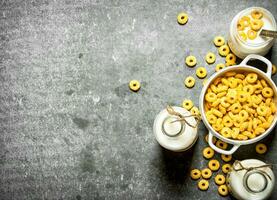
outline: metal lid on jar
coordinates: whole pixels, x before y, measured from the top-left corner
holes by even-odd
[[[154,122],[153,129],[156,139],[161,146],[169,150],[176,151],[176,152],[183,151],[187,150],[189,148],[194,144],[198,137],[197,130],[197,128],[193,128],[182,121],[181,122],[179,117],[171,114],[170,115],[166,108],[157,115]],[[183,108],[179,107],[172,107],[174,110],[184,116],[190,116],[191,114],[190,112]],[[197,125],[197,122],[193,116],[186,118],[187,122],[193,125]]]
[[[267,199],[272,192],[275,184],[275,178],[270,166],[263,162],[259,160],[253,159],[249,159],[241,161],[236,161],[233,165],[233,169],[228,175],[227,182],[232,194],[238,199],[246,200],[251,199]]]

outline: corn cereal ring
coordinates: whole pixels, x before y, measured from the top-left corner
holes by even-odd
[[[243,91],[244,91],[250,94],[250,95],[254,93],[254,87],[251,85],[247,85],[243,87]]]
[[[236,78],[243,80],[245,77],[245,75],[243,74],[236,74],[235,77]]]
[[[220,164],[219,161],[214,159],[215,160],[211,160],[208,162],[208,166],[212,171],[216,171],[220,168]]]
[[[243,31],[239,31],[239,35],[242,40],[245,41],[247,40],[247,34]],[[244,28],[244,27],[243,26],[243,28]]]
[[[245,28],[243,23],[240,21],[238,21],[237,24],[237,29],[238,31],[243,33],[244,28]]]
[[[215,70],[217,72],[226,67],[225,66],[223,63],[220,63],[216,65]]]
[[[265,154],[267,151],[267,146],[265,144],[261,143],[260,143],[256,145],[255,149],[258,154]]]
[[[202,151],[204,158],[209,159],[213,157],[214,155],[214,150],[210,147],[206,147],[205,149],[204,147],[203,153]]]
[[[228,173],[232,168],[233,167],[229,164],[224,164],[222,167],[222,172],[224,173]]]
[[[221,45],[223,46],[219,47],[218,51],[221,56],[227,56],[229,54],[230,50],[228,46],[226,45]]]
[[[241,23],[245,26],[243,27],[248,27],[250,24],[250,18],[247,16],[243,16],[239,21],[239,23]]]
[[[217,174],[219,175],[216,175],[215,179],[215,183],[218,185],[222,185],[225,184],[225,176],[221,174]]]
[[[239,113],[239,118],[240,116],[241,121],[246,121],[248,119],[249,115],[247,111],[243,110],[242,109]]]
[[[223,115],[220,111],[216,109],[212,109],[212,113],[216,116],[222,118],[223,116]]]
[[[188,19],[188,15],[186,13],[182,12],[178,14],[177,19],[178,23],[181,25],[183,25],[187,23]]]
[[[212,175],[212,171],[208,168],[206,168],[202,170],[201,173],[202,177],[206,179],[209,179]]]
[[[263,13],[262,12],[257,10],[253,10],[251,13],[252,18],[257,19],[261,19],[263,17]]]
[[[221,105],[225,108],[227,108],[231,105],[227,102],[227,98],[226,97],[222,97],[221,100]]]
[[[232,155],[229,155],[221,154],[221,159],[226,162],[228,162],[232,160]]]
[[[259,31],[262,27],[263,25],[263,21],[258,19],[252,19],[254,20],[250,21],[250,25],[251,29],[255,31]]]
[[[242,134],[239,134],[237,138],[239,140],[247,140],[248,138],[248,137]]]
[[[191,76],[190,76],[186,78],[184,82],[186,87],[191,88],[195,85],[195,79]]]
[[[194,106],[195,107],[192,107],[191,111],[190,109],[191,114],[200,116],[200,112],[198,108]]]
[[[207,75],[207,70],[203,67],[199,67],[198,69],[197,67],[196,74],[199,78],[205,78]]]
[[[259,106],[257,109],[257,113],[261,116],[266,116],[268,112],[269,108],[266,106]]]
[[[265,132],[265,129],[262,127],[258,127],[254,130],[254,134],[258,136],[259,135]]]
[[[213,43],[214,41],[215,46],[221,46],[225,44],[225,39],[221,36],[217,36],[215,37]]]
[[[227,149],[228,145],[228,144],[220,140],[219,139],[216,143],[216,145],[217,147],[222,149],[225,150]]]
[[[229,194],[228,189],[226,185],[220,185],[218,188],[218,193],[222,196],[227,196]]]
[[[265,87],[262,91],[262,95],[266,98],[272,97],[273,95],[273,90],[269,87]]]
[[[129,87],[132,91],[137,92],[140,88],[140,82],[136,80],[131,80],[129,83]]]
[[[239,128],[234,127],[233,129],[232,127],[232,130],[231,134],[233,139],[237,139],[238,136],[240,131]]]
[[[192,179],[196,180],[200,178],[201,176],[201,171],[198,169],[193,169],[192,171],[191,169],[190,175]]]
[[[257,36],[257,32],[253,30],[249,29],[247,32],[247,35],[250,40],[254,40]]]
[[[186,110],[190,110],[193,106],[193,102],[190,100],[184,100],[182,104],[183,108],[188,109]]]
[[[189,56],[187,57],[186,57],[185,61],[187,65],[187,66],[192,67],[196,65],[197,61],[195,56]]]
[[[246,136],[250,139],[252,139],[256,137],[256,134],[252,132],[246,131],[242,132],[242,134]]]
[[[236,61],[236,56],[234,54],[230,53],[226,56],[226,58],[225,59],[227,63],[235,63]]]
[[[210,64],[214,63],[216,59],[216,57],[214,53],[210,52],[208,52],[205,57],[207,63]]]
[[[222,136],[224,136],[226,138],[231,138],[232,135],[231,134],[232,131],[231,130],[229,127],[225,127],[223,128],[222,128],[221,132],[220,132]]]
[[[249,73],[248,75],[247,73],[246,80],[247,82],[251,84],[255,83],[257,81],[258,77],[259,76],[255,73]]]
[[[211,114],[206,116],[209,123],[211,124],[215,124],[217,119],[217,117],[215,115]]]
[[[238,103],[235,103],[230,106],[227,110],[230,111],[235,114],[239,113],[241,110],[241,105],[238,101]]]
[[[243,91],[240,91],[238,94],[238,101],[242,103],[246,101],[247,101],[249,95],[247,95],[249,94]]]
[[[198,188],[203,191],[207,190],[209,187],[209,182],[206,180],[200,180],[198,183]]]
[[[223,97],[228,93],[225,91],[218,93],[217,96],[219,98]]]
[[[211,92],[207,93],[205,96],[205,100],[209,102],[213,102],[217,100],[217,95],[215,93]]]

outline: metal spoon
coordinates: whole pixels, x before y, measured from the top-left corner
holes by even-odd
[[[263,29],[263,31],[262,29],[260,35],[268,37],[277,38],[277,31],[267,30]]]

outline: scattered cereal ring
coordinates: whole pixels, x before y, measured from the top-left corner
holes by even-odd
[[[186,24],[188,20],[188,15],[184,12],[182,12],[178,14],[177,19],[177,20],[180,25],[182,25]]]
[[[201,173],[202,177],[206,179],[209,179],[212,175],[212,171],[208,168],[206,168],[202,170]]]
[[[225,163],[222,167],[222,172],[226,174],[227,173],[232,169],[232,167],[228,162],[226,165]]]
[[[193,102],[190,100],[184,100],[182,104],[183,108],[188,109],[186,110],[190,110],[193,106]]]
[[[217,36],[214,38],[214,42],[215,46],[218,46],[216,47],[221,46],[225,44],[225,39],[221,36]]]
[[[243,23],[240,21],[238,21],[237,25],[237,29],[238,31],[243,32],[244,28],[245,28]]]
[[[227,149],[228,145],[228,144],[220,140],[219,139],[216,143],[216,145],[217,147],[222,149],[225,150]]]
[[[276,71],[276,67],[273,63],[272,66],[272,75],[275,75],[277,70]]]
[[[221,159],[226,162],[227,162],[231,161],[232,157],[232,155],[229,155],[221,154]]]
[[[222,185],[225,184],[225,176],[221,174],[217,174],[219,175],[216,175],[214,179],[216,184],[218,185]]]
[[[263,25],[263,24],[262,20],[257,19],[253,19],[255,20],[250,21],[250,25],[251,29],[255,31],[259,31]]]
[[[273,90],[269,87],[265,87],[262,91],[262,95],[267,98],[274,96],[273,95]]]
[[[226,56],[225,61],[226,59],[226,63],[235,63],[236,61],[236,56],[234,54],[230,53]]]
[[[185,86],[189,88],[192,88],[195,84],[195,79],[191,76],[190,76],[186,78],[184,84],[185,82]]]
[[[223,196],[227,196],[229,192],[228,193],[228,189],[226,185],[220,185],[218,188],[218,193]]]
[[[193,169],[192,171],[191,169],[190,175],[192,179],[196,180],[200,178],[201,176],[201,171],[198,169]]]
[[[196,74],[199,78],[205,78],[207,75],[207,70],[203,67],[199,67],[198,69],[197,67]]]
[[[209,187],[209,182],[206,180],[200,180],[198,183],[198,188],[203,191],[207,190]]]
[[[136,80],[131,80],[129,83],[129,87],[132,91],[137,92],[140,88],[140,82]]]
[[[252,18],[257,19],[261,19],[263,17],[263,13],[262,12],[257,10],[253,10],[251,13]]]
[[[247,35],[250,40],[254,40],[257,36],[257,32],[253,30],[249,29],[247,32]]]
[[[198,108],[194,106],[193,106],[190,111],[192,115],[196,115],[200,116],[200,112]]]
[[[247,34],[243,31],[239,31],[239,35],[242,40],[245,41],[247,40]]]
[[[220,168],[220,164],[219,161],[218,161],[214,159],[215,160],[211,160],[208,162],[208,166],[212,171],[216,171]]]
[[[217,72],[226,67],[225,66],[223,63],[220,63],[216,65],[215,70]]]
[[[241,23],[245,26],[243,27],[248,27],[250,24],[250,17],[246,16],[243,16],[239,21],[239,23]]]
[[[189,56],[187,57],[186,57],[185,61],[187,65],[187,66],[192,67],[196,65],[197,61],[195,56]]]
[[[210,147],[206,147],[205,149],[204,147],[203,153],[202,151],[204,158],[209,159],[213,157],[214,155],[214,150]]]
[[[255,148],[257,153],[260,154],[265,154],[267,150],[267,146],[265,144],[261,143],[257,144]]]
[[[214,53],[210,52],[208,52],[205,57],[207,63],[210,64],[214,63],[216,59],[216,57]]]
[[[227,56],[229,54],[230,50],[228,46],[229,45],[222,45],[221,48],[220,46],[218,50],[220,55],[223,56]]]

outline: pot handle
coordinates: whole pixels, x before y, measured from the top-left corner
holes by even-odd
[[[241,63],[241,64],[246,65],[248,64],[246,63],[250,60],[255,59],[259,60],[263,62],[267,65],[267,68],[266,73],[267,77],[271,79],[272,71],[272,63],[266,58],[262,56],[254,54],[251,54],[247,56]]]
[[[211,132],[209,132],[208,141],[209,144],[211,148],[215,150],[217,152],[222,154],[229,155],[233,154],[240,146],[241,145],[233,145],[233,147],[229,150],[224,150],[219,148],[213,144],[212,138],[214,137]]]

